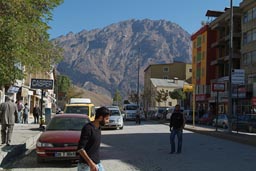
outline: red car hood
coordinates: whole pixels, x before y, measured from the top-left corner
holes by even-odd
[[[42,133],[38,140],[41,142],[54,143],[78,143],[78,142],[80,138],[81,131],[47,131]]]

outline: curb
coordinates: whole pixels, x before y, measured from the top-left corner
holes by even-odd
[[[34,136],[30,137],[22,144],[7,146],[2,147],[2,150],[0,158],[0,170],[5,166],[16,158],[22,155],[22,154],[26,154],[26,152],[30,150],[33,145],[35,145],[37,140],[41,134],[41,132],[40,132]]]
[[[210,136],[227,140],[234,142],[235,142],[256,147],[256,136],[252,135],[248,135],[239,133],[216,131],[213,129],[206,129],[198,127],[195,126],[195,127],[188,125],[189,126],[185,126],[184,130],[186,130],[197,133],[208,136]],[[169,126],[169,123],[163,122],[159,122],[162,124]]]

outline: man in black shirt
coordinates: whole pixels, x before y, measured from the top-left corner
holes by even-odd
[[[169,153],[173,154],[175,151],[175,135],[177,135],[178,141],[178,147],[177,152],[178,154],[181,153],[182,145],[182,135],[183,129],[185,125],[185,121],[183,113],[180,110],[180,105],[176,105],[175,108],[174,112],[172,114],[170,121],[170,128],[171,134],[170,134],[171,152]]]
[[[78,171],[104,171],[104,169],[101,163],[100,162],[100,153],[101,133],[100,126],[102,126],[109,122],[110,112],[106,107],[102,107],[98,109],[97,108],[96,113],[95,120],[85,125],[82,129],[80,139],[78,145],[78,152],[80,156],[80,160],[78,164]]]

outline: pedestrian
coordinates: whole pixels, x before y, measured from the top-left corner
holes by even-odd
[[[24,104],[23,106],[22,100],[21,100],[17,101],[18,114],[17,117],[17,123],[21,123],[22,121],[22,112],[23,114]]]
[[[136,121],[136,124],[141,124],[140,111],[141,110],[137,109],[135,121]]]
[[[40,109],[38,105],[36,104],[34,108],[33,107],[33,111],[34,123],[37,124],[39,123],[39,121]]]
[[[23,110],[23,122],[24,124],[28,124],[29,108],[29,107],[27,103],[26,102]]]
[[[170,136],[171,152],[170,152],[171,154],[175,153],[175,137],[177,134],[178,143],[177,154],[181,153],[182,149],[182,139],[183,129],[185,125],[185,119],[183,114],[180,110],[180,106],[178,103],[175,107],[175,109],[170,119],[170,132],[171,132]]]
[[[10,97],[6,96],[5,102],[0,105],[0,117],[2,126],[1,127],[1,136],[2,144],[7,144],[7,146],[10,146],[12,135],[13,130],[15,121],[16,117],[17,119],[18,108],[17,110],[17,105],[11,101]]]
[[[100,126],[104,126],[107,122],[109,124],[110,112],[106,107],[101,107],[96,110],[95,120],[84,125],[82,129],[80,139],[78,145],[78,152],[80,156],[80,159],[78,165],[78,171],[104,171],[104,169],[100,161],[100,151],[101,135],[101,131]]]

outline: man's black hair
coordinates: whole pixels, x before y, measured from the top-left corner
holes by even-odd
[[[96,111],[95,119],[99,118],[100,116],[107,117],[105,116],[110,115],[110,113],[109,109],[103,106],[103,107],[98,108]]]

